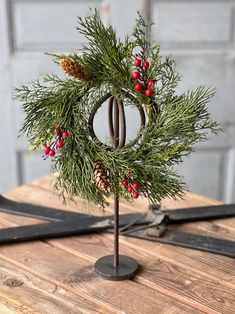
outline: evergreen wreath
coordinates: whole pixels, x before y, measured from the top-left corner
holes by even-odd
[[[209,131],[217,133],[219,129],[217,123],[211,120],[206,105],[214,94],[214,90],[201,86],[178,96],[175,91],[180,78],[175,69],[174,61],[167,57],[161,57],[159,44],[151,48],[151,40],[146,35],[147,25],[139,14],[131,39],[127,37],[124,42],[117,38],[115,30],[111,26],[105,27],[97,11],[93,11],[89,17],[79,18],[78,31],[85,36],[88,42],[81,54],[53,55],[56,61],[68,76],[61,78],[55,75],[48,75],[41,81],[34,81],[29,85],[16,89],[16,96],[23,104],[23,109],[26,115],[21,132],[27,135],[34,149],[44,148],[45,158],[51,156],[54,169],[59,172],[56,182],[56,187],[71,197],[79,196],[103,207],[107,206],[107,197],[112,194],[117,194],[121,198],[131,200],[141,195],[147,197],[150,202],[158,202],[164,197],[169,196],[174,198],[182,195],[184,186],[182,179],[172,167],[182,161],[182,157],[188,155],[191,151],[194,143],[206,140]],[[141,129],[135,141],[119,149],[115,149],[101,142],[94,137],[89,126],[89,117],[111,96],[121,101],[127,106],[133,106],[144,110],[146,117],[146,124]]]

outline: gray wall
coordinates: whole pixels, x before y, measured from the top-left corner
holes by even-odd
[[[151,15],[153,20],[156,24],[153,28],[153,36],[160,41],[163,54],[172,55],[182,76],[182,81],[179,87],[179,92],[203,84],[217,87],[216,96],[209,107],[213,117],[222,123],[224,130],[223,134],[195,147],[195,151],[179,168],[191,190],[198,193],[235,203],[235,147],[234,132],[235,108],[234,104],[235,84],[234,23],[235,1],[219,0],[215,1],[211,0],[204,1],[192,0],[154,0],[150,1],[132,0],[112,0],[108,1],[86,0],[0,0],[0,132],[1,136],[0,155],[0,191],[7,191],[15,186],[32,180],[49,172],[50,164],[41,160],[41,153],[29,154],[26,138],[17,139],[23,116],[19,104],[12,100],[12,92],[14,87],[39,77],[48,72],[61,73],[59,70],[43,52],[49,51],[72,52],[82,47],[83,39],[75,30],[77,15],[86,15],[89,11],[89,7],[96,7],[101,11],[104,22],[113,24],[116,28],[120,37],[131,30],[131,26],[135,18],[135,11],[139,9]],[[102,113],[96,120],[100,136],[105,137],[105,129],[99,128],[102,118]],[[128,118],[132,126],[130,134],[137,128],[134,124],[135,115],[129,114]]]
[[[181,91],[202,84],[216,87],[216,95],[213,101],[208,107],[214,118],[221,122],[224,132],[219,137],[213,137],[206,143],[201,144],[196,147],[196,152],[186,159],[184,164],[180,165],[179,169],[186,179],[187,184],[193,191],[229,202],[235,202],[235,146],[234,132],[235,128],[235,64],[234,19],[235,1],[189,1],[152,1],[152,10],[153,20],[158,21],[156,27],[156,35],[159,39],[164,53],[173,55],[177,63],[178,70],[182,75],[182,82],[179,88]]]

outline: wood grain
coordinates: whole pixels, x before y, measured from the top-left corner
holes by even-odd
[[[233,259],[214,255],[208,253],[196,251],[125,237],[120,237],[121,252],[135,258],[143,266],[141,272],[135,277],[134,281],[127,281],[118,283],[108,282],[99,278],[94,271],[93,264],[97,258],[112,252],[112,235],[106,234],[96,234],[77,237],[71,237],[6,246],[0,247],[0,256],[2,260],[13,265],[18,265],[22,270],[32,274],[35,286],[36,278],[55,285],[70,294],[73,301],[74,294],[90,302],[90,308],[95,308],[94,304],[98,304],[103,311],[133,313],[230,313],[235,313],[235,264]],[[42,205],[77,211],[86,210],[79,199],[76,205],[63,206],[57,196],[51,192],[49,184],[51,178],[46,177],[9,193],[10,198]],[[211,235],[220,235],[225,238],[234,236],[233,227],[226,228],[226,222],[223,227],[219,226],[222,220],[212,222],[203,222],[197,223],[195,232],[199,231]],[[169,200],[163,200],[164,207],[170,208],[216,204],[217,201],[187,193],[185,199],[177,202]],[[4,214],[0,219],[0,226],[22,225],[30,221],[22,217]],[[138,209],[142,211],[147,209],[148,203],[144,200],[139,200],[138,206],[121,202],[121,212],[129,212]],[[176,228],[191,232],[195,228],[195,224],[186,224]],[[107,214],[112,212],[112,204],[107,210]],[[64,300],[57,300],[66,307]],[[95,213],[103,214],[95,209]],[[49,296],[48,309],[51,300]],[[23,306],[28,306],[26,301]],[[17,295],[13,298],[17,300]]]
[[[43,280],[39,277],[32,274],[18,264],[11,263],[9,259],[5,259],[0,258],[0,293],[1,297],[9,301],[9,295],[11,296],[11,300],[17,301],[23,307],[33,307],[36,313],[65,313],[67,312],[72,314],[79,313],[106,313],[106,310],[101,308],[98,310],[94,311],[96,304],[63,288],[56,284],[44,279]]]
[[[118,283],[105,281],[98,277],[93,266],[93,261],[89,262],[82,258],[71,254],[60,249],[56,248],[51,245],[39,241],[36,243],[26,243],[17,245],[17,251],[15,245],[13,245],[2,248],[0,256],[3,259],[7,257],[13,263],[20,266],[39,278],[45,279],[53,283],[89,300],[94,300],[98,306],[104,307],[108,313],[114,310],[119,311],[123,310],[127,313],[155,313],[153,312],[164,313],[162,305],[167,304],[168,309],[172,311],[186,313],[185,309],[192,311],[191,308],[187,307],[180,303],[170,299],[150,288],[143,286],[131,281],[126,281]],[[39,259],[38,250],[41,254]]]

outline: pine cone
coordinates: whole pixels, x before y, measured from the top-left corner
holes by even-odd
[[[94,167],[93,171],[95,183],[98,189],[104,192],[108,192],[109,188],[108,172],[106,168],[104,166],[102,162],[103,161],[98,160],[94,162]]]
[[[55,133],[56,136],[61,136],[62,134],[61,126],[59,124],[55,124],[57,125],[54,125]]]
[[[89,80],[89,77],[85,72],[80,64],[73,61],[69,59],[61,59],[60,61],[60,65],[61,67],[67,74],[72,76],[81,80]]]
[[[126,177],[130,178],[132,174],[132,169],[129,168],[126,172]]]

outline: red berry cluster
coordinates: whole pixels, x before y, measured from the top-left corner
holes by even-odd
[[[122,181],[122,186],[126,188],[128,193],[132,193],[132,197],[135,199],[137,199],[139,196],[140,195],[138,191],[139,185],[138,183],[133,183],[130,179],[126,178]]]
[[[143,89],[145,90],[145,94],[147,97],[151,97],[152,96],[154,92],[152,88],[153,88],[154,82],[153,80],[149,80],[147,79],[146,70],[149,68],[150,64],[149,62],[143,59],[142,61],[140,58],[136,57],[134,61],[134,64],[138,69],[132,73],[132,78],[135,80],[139,80],[139,82],[134,85],[134,89],[137,91],[143,91]]]
[[[56,151],[57,149],[61,149],[64,145],[64,141],[69,135],[68,131],[67,130],[63,130],[61,127],[61,126],[56,125],[58,126],[55,126],[55,130],[56,136],[54,141],[49,145],[44,146],[43,150],[45,154],[43,157],[43,159],[45,159],[49,156],[53,157],[54,155],[55,157]]]

